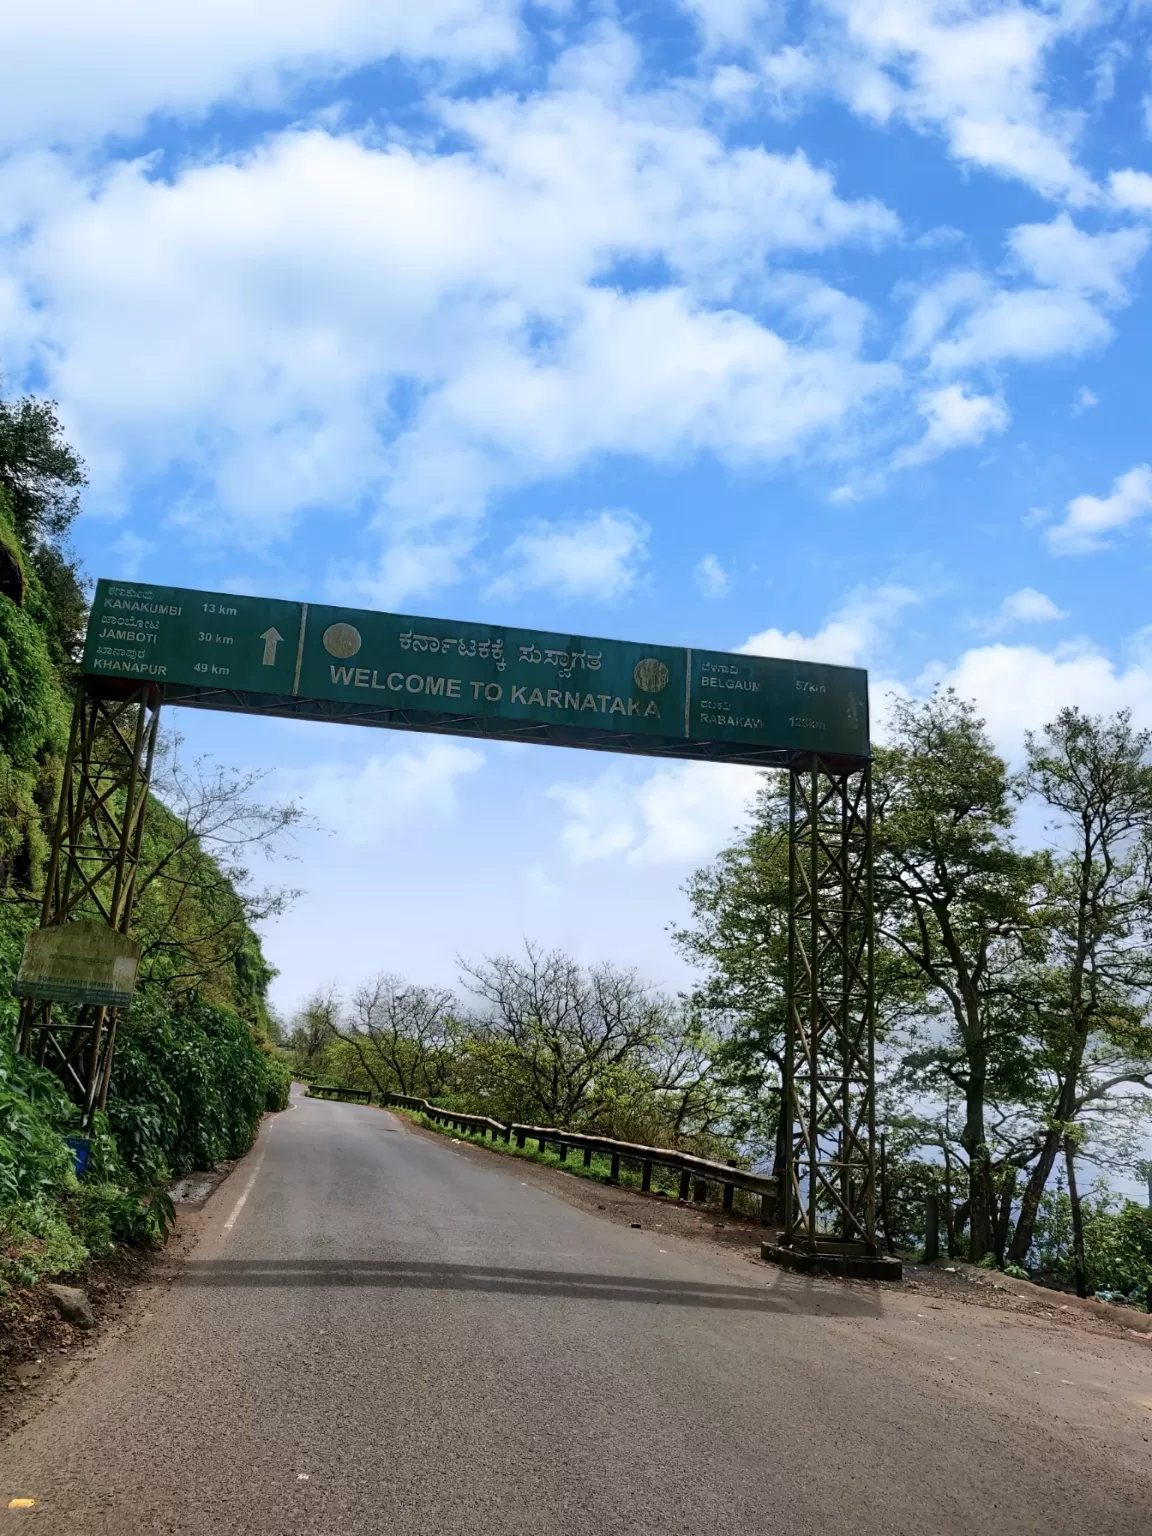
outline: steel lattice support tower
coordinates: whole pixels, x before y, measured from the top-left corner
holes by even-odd
[[[783,1246],[802,1258],[876,1258],[874,947],[871,780],[869,767],[844,768],[815,756],[790,772],[789,1004],[784,1093],[791,1124],[783,1202]]]
[[[159,699],[153,686],[134,683],[121,686],[84,680],[77,690],[40,916],[42,928],[60,925],[77,918],[92,918],[123,934],[128,932],[136,891],[136,880],[160,715]],[[92,1111],[106,1103],[117,1022],[117,1010],[92,1006],[80,1007],[71,1022],[55,1016],[52,1003],[25,998],[21,1010],[20,1050],[60,1076],[90,1122]]]

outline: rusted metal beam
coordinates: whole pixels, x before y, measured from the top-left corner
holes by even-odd
[[[789,839],[788,1005],[782,1102],[789,1126],[782,1204],[782,1247],[811,1261],[849,1249],[866,1259],[877,1257],[875,1122],[875,1013],[872,812],[870,766],[850,767],[816,758],[790,772]]]
[[[147,802],[158,736],[160,699],[152,685],[100,683],[88,679],[77,687],[41,907],[41,928],[61,926],[82,917],[95,920],[127,935],[135,901]],[[118,1018],[117,1009],[85,1004],[71,1016],[57,1017],[60,1005],[29,996],[22,1001],[19,1040],[20,1051],[56,1073],[82,1108],[85,1126],[107,1102]]]

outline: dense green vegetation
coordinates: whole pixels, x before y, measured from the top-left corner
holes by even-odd
[[[924,1247],[927,1197],[937,1197],[944,1245],[957,1256],[1152,1304],[1152,1215],[1097,1183],[1081,1200],[1078,1190],[1088,1168],[1132,1177],[1147,1130],[1152,1094],[1152,733],[1136,730],[1126,714],[1096,719],[1069,708],[1030,740],[1018,774],[997,755],[972,707],[947,691],[921,703],[896,703],[892,732],[874,761],[880,1119],[886,1150],[885,1220],[892,1239],[906,1250]],[[310,999],[294,1021],[290,1050],[297,1065],[351,1086],[426,1096],[455,1108],[743,1157],[781,1170],[780,1103],[786,987],[787,789],[777,776],[765,775],[747,834],[688,882],[692,919],[675,940],[703,977],[690,998],[659,997],[628,972],[528,950],[465,968],[460,996],[382,977],[343,1000],[327,993]]]
[[[29,399],[0,403],[0,1295],[43,1274],[71,1274],[118,1242],[143,1243],[162,1237],[172,1212],[164,1190],[170,1178],[245,1152],[264,1111],[284,1107],[289,1085],[289,1070],[270,1043],[265,992],[271,975],[251,924],[278,909],[286,895],[249,892],[244,853],[271,840],[296,818],[294,809],[261,807],[253,798],[254,780],[197,764],[185,765],[176,742],[164,752],[146,825],[135,928],[144,952],[137,1003],[121,1023],[107,1113],[96,1116],[87,1176],[79,1182],[66,1138],[79,1132],[79,1113],[57,1079],[14,1053],[18,1007],[10,992],[27,930],[37,923],[53,806],[58,792],[85,613],[85,585],[65,542],[84,479],[82,466],[64,441],[51,404]]]

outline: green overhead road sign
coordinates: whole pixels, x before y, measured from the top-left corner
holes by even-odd
[[[189,706],[519,740],[655,755],[785,766],[813,756],[861,763],[869,757],[867,674],[863,670],[816,663],[612,640],[124,582],[100,580],[92,607],[82,667],[87,677],[153,682],[162,701]]]

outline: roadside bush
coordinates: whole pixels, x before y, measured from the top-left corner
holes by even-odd
[[[1152,1212],[1135,1202],[1119,1198],[1100,1182],[1083,1198],[1083,1209],[1086,1271],[1089,1290],[1124,1297],[1152,1311]],[[1071,1206],[1066,1190],[1060,1187],[1045,1194],[1039,1212],[1029,1268],[1034,1277],[1070,1287],[1073,1281]]]
[[[20,1202],[47,1203],[57,1198],[73,1179],[73,1157],[63,1137],[78,1123],[78,1114],[57,1078],[16,1054],[9,1039],[0,1040],[0,1208]]]
[[[1152,1212],[1127,1199],[1117,1211],[1112,1201],[1107,1202],[1110,1208],[1098,1208],[1085,1224],[1085,1251],[1089,1285],[1093,1290],[1111,1292],[1127,1297],[1152,1310]]]
[[[292,1073],[289,1064],[280,1056],[265,1056],[265,1066],[267,1077],[265,1108],[267,1112],[276,1112],[284,1110],[288,1105],[292,1080]]]
[[[280,1099],[282,1076],[273,1060],[264,1054],[246,1023],[230,1012],[192,997],[175,1013],[164,1012],[145,1002],[137,1006],[121,1028],[113,1072],[107,1119],[129,1172],[149,1186],[241,1155],[249,1148],[264,1109]]]
[[[33,1285],[39,1278],[72,1273],[80,1268],[88,1256],[88,1249],[83,1239],[69,1224],[60,1210],[36,1202],[23,1202],[0,1210],[0,1297],[12,1284]]]

